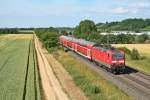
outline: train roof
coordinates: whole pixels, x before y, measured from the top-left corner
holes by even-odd
[[[109,50],[115,53],[118,52],[120,52],[120,50],[116,49],[110,45],[100,44],[102,45],[96,45],[96,48],[103,51],[109,51]]]
[[[88,46],[89,45],[94,46],[96,43],[84,40],[85,39],[79,39],[72,37],[66,36],[62,36],[65,38],[70,41],[75,42],[81,45]]]
[[[102,44],[97,44],[93,42],[87,41],[83,39],[78,39],[73,37],[67,36],[61,36],[68,40],[74,42],[78,43],[78,44],[86,46],[90,45],[95,47],[100,50],[105,52],[108,51],[112,51],[113,53],[117,53],[121,51],[117,49],[116,49],[110,45]]]

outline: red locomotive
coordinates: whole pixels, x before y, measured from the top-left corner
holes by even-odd
[[[87,41],[82,39],[78,39],[68,36],[60,36],[59,39],[60,44],[64,47],[65,51],[70,50],[72,50],[81,55],[85,57],[86,58],[90,59],[90,60],[95,62],[96,64],[104,67],[108,70],[114,73],[117,73],[124,72],[125,68],[125,53],[121,51],[114,49],[114,48],[103,45],[97,45],[96,43]]]

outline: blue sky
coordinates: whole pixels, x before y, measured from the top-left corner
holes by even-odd
[[[0,27],[47,27],[52,26],[57,27],[66,26],[73,27],[77,25],[81,20],[88,19],[95,21],[95,23],[102,22],[119,21],[128,18],[150,18],[150,0],[0,0]]]

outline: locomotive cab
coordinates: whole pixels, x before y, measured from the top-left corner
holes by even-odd
[[[119,51],[117,52],[112,52],[112,60],[111,64],[112,68],[112,71],[119,72],[124,72],[125,68],[125,56],[124,52]]]

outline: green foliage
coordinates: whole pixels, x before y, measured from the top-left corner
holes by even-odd
[[[138,27],[140,27],[138,23],[141,23],[142,27],[147,26],[145,25],[149,25],[149,20],[147,19],[143,20],[145,19],[126,19],[128,20],[124,20],[121,22],[113,22],[104,24],[102,23],[97,24],[98,32],[96,31],[96,27],[94,26],[96,26],[93,21],[87,20],[81,21],[79,25],[79,26],[76,27],[74,33],[77,38],[82,38],[87,40],[96,42],[100,44],[102,43],[104,44],[108,43],[113,44],[121,44],[119,43],[125,44],[140,43],[144,43],[146,39],[147,40],[149,39],[148,36],[149,35],[144,34],[139,36],[128,34],[120,34],[116,35],[112,34],[107,34],[105,35],[99,34],[99,28],[102,31],[104,31],[108,33],[112,30],[129,30],[134,29],[131,31],[139,31],[136,29],[141,29]],[[121,25],[122,28],[119,28],[120,26]]]
[[[43,28],[37,29],[36,28],[35,32],[42,41],[43,42],[45,47],[49,50],[51,51],[54,50],[50,48],[56,48],[58,45],[58,39],[59,41],[58,36],[59,38],[58,30],[54,28],[50,27],[52,28],[48,28],[44,29],[45,28],[41,29]]]
[[[18,34],[18,32],[16,28],[1,28],[0,30],[0,34]]]
[[[75,36],[79,38],[82,38],[87,39],[89,35],[90,34],[95,33],[97,30],[96,26],[94,22],[90,20],[83,20],[85,21],[81,21],[79,25],[79,26],[76,27],[74,31]]]
[[[134,50],[133,48],[130,55],[132,60],[140,60],[141,57],[137,49],[134,48]]]
[[[147,31],[150,31],[150,25],[145,27],[141,30],[145,31],[143,30]]]
[[[136,18],[132,19],[127,19],[120,22],[113,22],[101,24],[97,24],[97,27],[99,31],[106,31],[106,28],[108,30],[112,30],[116,31],[121,30],[130,31],[134,31],[138,32],[142,29],[149,25],[150,25],[150,19],[139,19]]]
[[[143,34],[136,37],[136,42],[139,43],[143,43],[147,40],[149,40],[149,36],[147,34]]]
[[[138,60],[132,60],[130,55],[126,55],[126,64],[129,66],[131,66],[137,69],[150,74],[150,66],[149,68],[150,64],[149,61],[150,63],[150,55],[148,54],[145,56],[140,58],[142,59],[137,61]]]
[[[101,38],[100,34],[96,33],[92,33],[94,34],[89,34],[87,38],[87,40],[96,42],[99,38]]]
[[[135,39],[135,36],[130,34],[120,34],[116,35],[112,34],[106,34],[108,35],[103,35],[95,36],[96,38],[97,36],[96,41],[101,44],[102,43],[106,44],[107,42],[107,41],[111,44],[119,44],[121,43],[126,44],[124,43],[128,44],[131,43],[129,44],[134,43]]]
[[[63,30],[62,29],[61,34],[66,35],[68,35],[67,31],[65,30]]]
[[[129,43],[133,43],[134,39],[134,36],[130,34],[120,34],[116,35],[116,43],[121,43],[125,44]]]
[[[116,48],[118,49],[125,52],[125,53],[130,55],[131,54],[131,50],[130,50],[126,47],[118,47],[120,48]]]
[[[73,78],[74,82],[75,80],[76,85],[80,87],[81,89],[90,100],[108,100],[106,99],[113,100],[130,100],[131,98],[125,94],[111,83],[106,80],[95,72],[96,71],[91,70],[88,66],[84,64],[75,58],[61,51],[56,53],[55,53],[54,57],[60,62]]]

